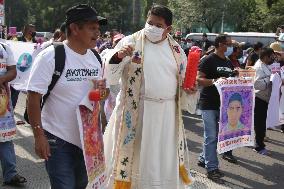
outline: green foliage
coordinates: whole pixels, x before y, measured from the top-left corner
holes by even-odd
[[[268,15],[269,15],[264,21],[263,28],[264,26],[264,31],[271,32],[269,31],[275,32],[276,28],[280,25],[283,25],[284,23],[284,0],[280,0],[278,1],[272,5],[267,14]]]
[[[132,3],[129,4],[129,0],[103,0],[99,1],[95,0],[5,0],[6,22],[7,26],[17,26],[17,28],[21,28],[25,24],[31,23],[35,24],[38,31],[52,31],[56,28],[60,26],[65,19],[65,11],[70,7],[80,3],[87,3],[93,6],[99,13],[99,14],[108,18],[108,26],[102,29],[108,29],[115,28],[119,29],[123,31],[127,31],[131,30],[132,21],[128,15],[132,15]]]
[[[182,29],[190,28],[194,25],[199,25],[205,27],[211,32],[215,26],[220,26],[222,21],[222,16],[224,19],[224,23],[233,27],[237,31],[266,32],[270,32],[275,31],[277,25],[284,24],[284,0],[222,0],[224,1],[216,0],[169,0],[169,4],[170,8],[174,11],[175,20],[174,24],[175,28]]]
[[[284,24],[284,0],[196,0],[103,0],[99,1],[95,0],[5,0],[6,24],[9,26],[17,26],[18,30],[24,25],[28,23],[34,23],[38,31],[52,31],[59,26],[65,19],[65,11],[70,7],[76,4],[83,3],[87,3],[96,8],[100,15],[108,18],[108,25],[101,30],[107,30],[115,28],[123,32],[132,32],[141,28],[144,24],[148,10],[155,3],[169,6],[174,14],[174,27],[177,29],[189,29],[194,25],[199,25],[205,27],[210,31],[213,31],[213,28],[219,28],[223,19],[225,24],[233,27],[237,31],[250,31],[269,32],[274,31],[278,25]]]

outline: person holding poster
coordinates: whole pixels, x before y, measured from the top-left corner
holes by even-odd
[[[186,69],[187,59],[183,50],[180,46],[169,34],[172,28],[172,23],[173,15],[170,9],[161,5],[153,5],[148,13],[145,27],[139,31],[122,39],[113,50],[106,55],[106,62],[105,73],[107,80],[110,85],[117,85],[121,80],[121,91],[117,98],[117,102],[104,135],[105,154],[108,178],[107,189],[182,189],[193,183],[189,168],[189,161],[187,151],[181,112],[181,104],[187,101],[181,102],[181,93]],[[191,89],[185,91],[190,93],[195,91]]]
[[[265,48],[260,51],[260,58],[256,63],[254,67],[256,71],[255,81],[254,85],[255,89],[255,107],[254,124],[256,145],[254,150],[258,153],[263,155],[267,155],[269,154],[265,147],[264,140],[264,138],[266,134],[266,124],[268,105],[271,93],[272,88],[272,84],[270,80],[270,77],[272,73],[270,68],[269,65],[273,64],[275,58],[275,54],[272,48]]]
[[[27,182],[25,178],[19,175],[16,170],[16,157],[12,140],[16,134],[16,127],[14,117],[13,109],[11,101],[10,92],[8,82],[12,81],[16,76],[16,69],[14,57],[12,52],[9,46],[5,44],[1,43],[0,46],[0,52],[3,56],[0,57],[0,160],[2,168],[4,180],[4,185],[9,185],[16,186]]]
[[[40,158],[45,159],[46,168],[51,184],[51,188],[58,189],[85,189],[88,183],[88,177],[84,157],[84,152],[87,149],[82,149],[79,124],[77,118],[76,110],[79,104],[92,88],[91,81],[102,77],[102,71],[100,63],[98,59],[90,49],[95,47],[96,41],[100,34],[99,27],[103,25],[107,24],[107,20],[99,16],[93,8],[85,4],[81,4],[67,9],[66,16],[67,40],[63,42],[66,57],[65,60],[65,66],[61,76],[54,87],[41,111],[41,102],[42,96],[46,94],[49,84],[52,80],[55,66],[55,49],[53,45],[46,48],[36,57],[29,79],[27,88],[28,94],[28,114],[33,131],[35,140],[35,149],[36,153]],[[98,89],[104,91],[106,86],[105,82],[100,82]],[[96,137],[96,133],[92,130],[87,134]],[[95,147],[90,146],[92,151]]]
[[[203,87],[201,91],[199,105],[202,112],[202,116],[204,127],[204,137],[203,151],[200,155],[198,165],[206,168],[208,178],[214,181],[219,182],[223,181],[219,179],[225,175],[220,171],[218,167],[217,148],[218,124],[220,111],[220,97],[216,87],[215,88],[214,82],[219,78],[226,78],[235,75],[234,68],[230,60],[225,56],[229,56],[233,51],[232,42],[231,37],[225,34],[219,34],[215,39],[215,52],[203,58],[199,66],[198,70],[197,80],[199,85]],[[237,161],[230,152],[222,156],[231,162],[236,163]]]

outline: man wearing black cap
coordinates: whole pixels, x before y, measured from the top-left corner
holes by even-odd
[[[95,47],[97,39],[100,33],[99,26],[107,23],[106,19],[99,16],[95,10],[87,5],[77,5],[67,10],[66,15],[66,30],[67,38],[63,43],[66,57],[65,60],[65,66],[61,76],[52,90],[44,106],[40,110],[40,104],[42,96],[46,94],[49,84],[52,80],[53,75],[58,73],[54,72],[55,62],[55,47],[51,46],[43,50],[37,57],[31,72],[27,87],[28,93],[28,109],[29,119],[34,132],[35,142],[35,151],[40,158],[45,159],[46,167],[50,180],[52,189],[82,189],[86,188],[88,181],[80,138],[79,127],[76,117],[76,108],[85,96],[91,90],[90,81],[102,77],[102,70],[99,61],[90,49]],[[105,81],[99,82],[99,89],[105,90]]]

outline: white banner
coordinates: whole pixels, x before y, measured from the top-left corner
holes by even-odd
[[[2,25],[5,25],[5,13],[4,0],[0,0],[0,21]]]
[[[239,147],[248,146],[254,146],[254,102],[255,98],[254,91],[253,78],[251,77],[249,78],[230,78],[218,80],[215,84],[217,88],[220,95],[220,115],[219,128],[217,150],[220,154],[225,152]]]
[[[270,80],[272,83],[272,90],[268,106],[266,124],[266,128],[271,128],[276,126],[281,125],[280,116],[283,116],[280,114],[282,114],[280,110],[280,90],[282,83],[282,81],[280,75],[276,72],[277,73],[272,74]],[[283,94],[282,95],[283,97]]]
[[[11,84],[16,90],[25,91],[33,62],[35,57],[38,54],[37,45],[34,43],[20,42],[18,41],[7,40],[2,42],[6,43],[10,47],[14,55],[14,56],[16,63],[17,72],[17,76],[11,83],[10,81]]]

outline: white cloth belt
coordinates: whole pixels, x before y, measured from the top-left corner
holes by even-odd
[[[140,99],[148,101],[159,102],[161,103],[167,101],[171,101],[176,99],[176,96],[166,98],[162,98],[152,97],[142,95],[141,94]]]

